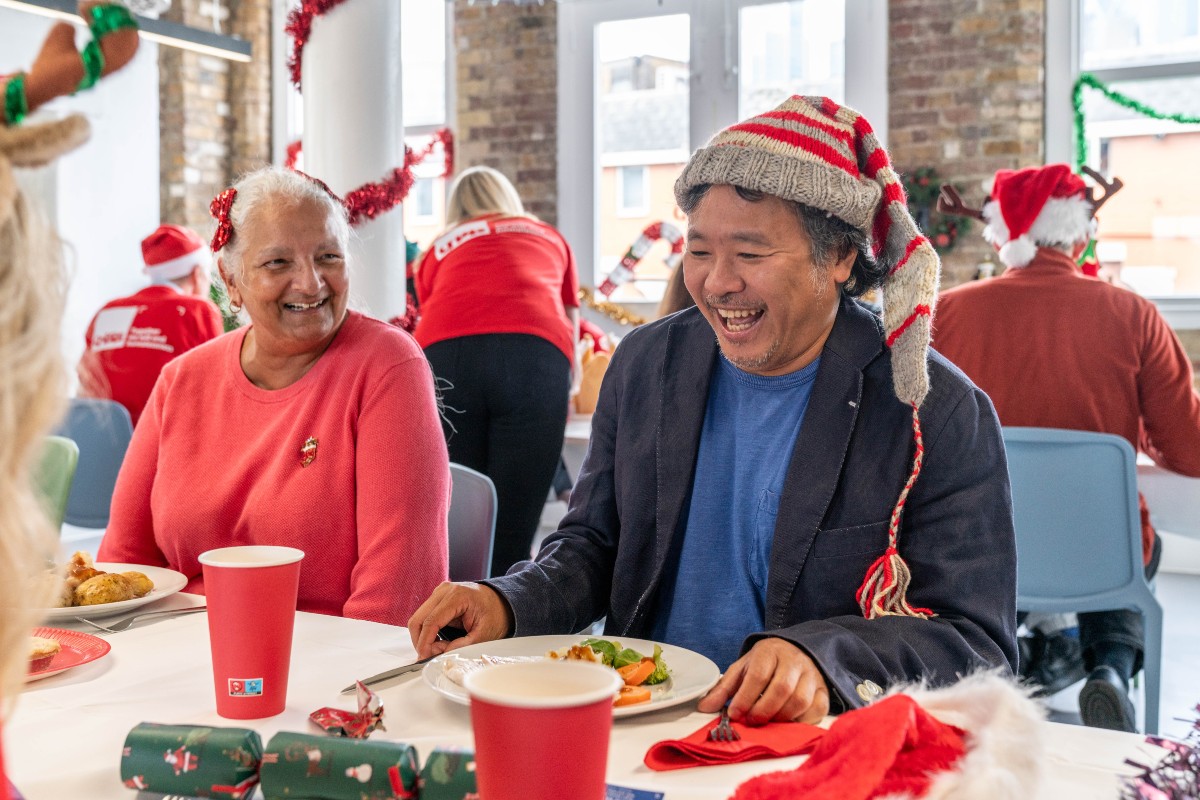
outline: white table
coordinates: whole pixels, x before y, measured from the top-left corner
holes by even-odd
[[[1146,456],[1139,453],[1137,464],[1137,484],[1150,510],[1152,523],[1158,529],[1200,540],[1200,480],[1173,473],[1159,466]]]
[[[113,651],[97,661],[29,685],[4,733],[9,776],[29,800],[62,800],[69,798],[132,800],[134,792],[123,787],[118,777],[120,752],[126,733],[139,722],[254,727],[265,741],[277,731],[319,732],[306,720],[309,713],[321,706],[354,707],[354,698],[337,693],[354,680],[415,659],[407,630],[374,623],[302,613],[297,616],[288,705],[283,714],[266,720],[232,721],[216,716],[208,649],[207,614],[198,614],[155,622],[109,637]],[[686,736],[712,718],[695,712],[690,705],[615,721],[607,773],[611,784],[665,792],[667,800],[725,800],[739,783],[754,774],[795,767],[801,757],[656,773],[641,764],[645,751],[655,741]],[[1145,761],[1155,751],[1136,736],[1046,722],[1046,745],[1051,770],[1037,798],[1045,800],[1117,798],[1117,773],[1130,773],[1123,763],[1130,755]],[[422,761],[437,745],[472,746],[468,709],[436,694],[414,673],[381,688],[387,731],[371,735],[415,744]],[[199,604],[203,599],[179,594],[155,606]]]

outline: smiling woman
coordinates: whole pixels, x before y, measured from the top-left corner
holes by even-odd
[[[101,559],[169,567],[189,577],[188,591],[204,591],[198,555],[209,548],[246,544],[283,545],[304,549],[298,607],[302,610],[401,624],[447,573],[448,457],[439,422],[430,369],[418,345],[402,330],[348,310],[347,211],[323,184],[291,171],[271,167],[248,175],[212,203],[219,225],[212,244],[232,304],[251,323],[171,361],[163,372],[133,438],[114,493],[112,520],[100,549]]]

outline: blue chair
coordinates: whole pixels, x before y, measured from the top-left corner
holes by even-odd
[[[451,581],[477,581],[488,577],[490,572],[498,502],[493,482],[488,476],[462,465],[451,463],[452,491],[448,520],[449,544],[449,576]]]
[[[1162,651],[1162,610],[1144,576],[1140,518],[1136,482],[1136,454],[1127,440],[1115,435],[1070,430],[1008,427],[1003,429],[1011,483],[1018,556],[1018,608],[1023,611],[1061,613],[1129,609],[1139,612],[1144,617],[1145,732],[1158,733]]]
[[[48,518],[57,531],[61,529],[79,457],[79,449],[75,442],[70,439],[58,436],[47,436],[44,445],[40,460],[35,469],[34,482],[44,501]]]
[[[67,503],[65,521],[72,525],[85,528],[104,528],[108,525],[112,497],[117,477],[133,432],[131,417],[127,409],[115,401],[92,398],[71,398],[67,416],[55,433],[75,441],[79,449],[79,461],[74,482]]]

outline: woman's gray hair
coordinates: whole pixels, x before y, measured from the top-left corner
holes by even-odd
[[[259,205],[313,200],[325,206],[336,225],[339,244],[347,251],[350,238],[348,213],[344,205],[334,197],[324,185],[301,173],[278,166],[268,166],[242,176],[233,186],[237,193],[230,211],[232,233],[228,242],[218,255],[224,268],[232,280],[240,279],[243,266],[243,253],[244,237],[239,236]]]

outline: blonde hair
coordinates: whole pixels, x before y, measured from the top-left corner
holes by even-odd
[[[0,655],[0,696],[10,701],[17,695],[28,667],[30,629],[38,622],[39,610],[48,606],[57,582],[51,569],[58,543],[33,484],[33,473],[49,428],[58,419],[65,397],[65,371],[60,340],[67,281],[59,238],[38,214],[34,214],[22,192],[16,191],[10,215],[0,220],[0,319]]]
[[[518,193],[510,181],[499,171],[487,166],[475,166],[461,172],[451,186],[446,206],[445,230],[450,229],[469,219],[487,214],[503,214],[509,216],[528,216]]]

